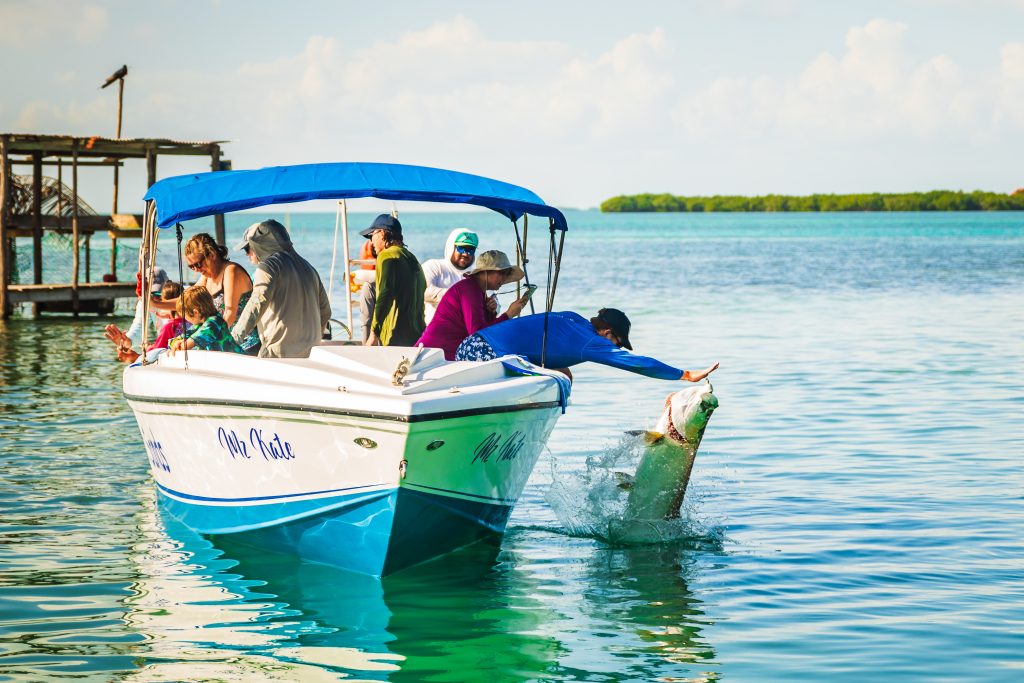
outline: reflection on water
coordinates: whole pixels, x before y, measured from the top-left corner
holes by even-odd
[[[1020,453],[1024,435],[1023,214],[992,216],[609,216],[581,212],[573,217],[558,307],[586,312],[599,305],[623,305],[633,321],[632,340],[639,352],[682,364],[721,360],[715,387],[730,399],[705,436],[687,496],[686,520],[695,536],[672,546],[615,549],[591,537],[568,534],[544,497],[557,472],[543,462],[526,487],[500,548],[475,547],[382,582],[198,537],[159,515],[137,426],[121,395],[120,372],[96,318],[0,321],[0,679],[173,680],[580,680],[590,681],[939,679],[1013,681],[1020,679],[1024,497]],[[629,430],[649,428],[665,396],[666,384],[587,364],[578,371],[572,406],[552,435],[549,458],[564,472],[582,471]],[[431,255],[451,228],[449,216],[411,216],[417,252]],[[486,214],[466,214],[466,223],[499,249],[503,237]],[[313,247],[332,235],[333,215],[299,250],[330,261]],[[666,321],[665,288],[684,293]],[[643,268],[622,263],[641,248]],[[610,272],[631,278],[627,292]]]
[[[703,618],[699,601],[688,591],[682,559],[687,551],[678,547],[609,550],[592,556],[574,577],[551,575],[527,553],[500,551],[481,543],[404,573],[379,580],[230,543],[210,542],[159,511],[151,494],[145,494],[138,520],[140,538],[130,553],[136,572],[124,619],[128,627],[146,639],[131,677],[141,680],[221,679],[232,680],[379,680],[402,681],[528,680],[586,672],[590,669],[563,665],[562,658],[574,659],[577,645],[552,625],[584,619],[615,634],[612,669],[646,681],[668,670],[682,675],[684,668],[712,658],[713,652],[701,637]],[[563,594],[586,586],[581,603],[565,604]]]
[[[379,581],[328,570],[324,567],[298,564],[291,559],[237,547],[231,557],[168,516],[158,513],[153,493],[144,498],[138,526],[142,536],[132,553],[138,574],[125,618],[128,627],[146,636],[147,651],[135,676],[142,680],[226,679],[231,680],[339,680],[343,671],[372,675],[395,670],[398,657],[381,646],[386,640],[387,614]],[[329,642],[306,641],[300,637],[333,634]]]
[[[288,680],[493,681],[617,677],[620,668],[637,680],[692,677],[681,653],[709,651],[694,635],[702,626],[687,616],[693,604],[680,563],[686,549],[665,549],[665,565],[654,554],[603,551],[591,541],[513,528],[500,547],[479,544],[381,581],[216,539],[202,538],[159,510],[135,423],[119,392],[122,367],[112,362],[96,321],[62,318],[8,322],[0,336],[1,425],[0,547],[0,675],[39,680],[62,675],[143,680]],[[50,339],[62,339],[74,348],[62,349]],[[613,589],[619,581],[630,587],[624,594]]]
[[[593,602],[588,606],[600,612],[605,618],[628,627],[643,644],[624,653],[633,660],[640,652],[668,664],[691,666],[714,660],[714,651],[701,632],[708,622],[699,601],[688,588],[687,574],[693,567],[686,564],[687,553],[679,547],[654,545],[640,548],[617,548],[595,556],[591,563],[591,586],[602,588],[601,600]],[[707,680],[717,678],[713,672],[696,673],[694,680]],[[645,671],[634,671],[638,676]]]

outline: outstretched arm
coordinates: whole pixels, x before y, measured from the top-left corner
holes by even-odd
[[[144,302],[140,297],[136,304],[134,318],[126,333],[121,333],[126,335],[129,340],[129,347],[132,342],[141,340],[142,336],[142,332],[147,322],[143,315],[143,310]]]
[[[719,367],[719,363],[715,362],[712,366],[700,371],[695,371],[685,370],[679,379],[692,382],[698,382],[704,379]]]
[[[581,360],[595,362],[654,378],[668,380],[680,380],[685,378],[686,372],[678,368],[666,364],[653,358],[635,354],[617,347],[609,341],[599,337],[589,342],[581,351]]]
[[[115,324],[110,324],[105,327],[104,336],[117,347],[117,357],[120,362],[133,363],[140,355],[132,349],[132,340],[119,328]]]

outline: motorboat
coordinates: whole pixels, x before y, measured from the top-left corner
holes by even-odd
[[[448,362],[440,349],[368,346],[339,340],[325,340],[304,358],[271,358],[193,350],[127,366],[123,378],[124,394],[137,419],[162,508],[194,530],[374,576],[387,575],[480,540],[500,536],[558,418],[564,412],[569,389],[563,376],[513,356],[482,362]],[[489,208],[509,220],[516,239],[517,260],[524,265],[528,215],[545,219],[549,240],[548,294],[544,310],[551,311],[567,223],[562,213],[525,188],[470,174],[418,166],[350,162],[214,172],[163,179],[148,189],[139,272],[151,273],[160,234],[177,230],[180,259],[181,221],[263,206],[319,199],[376,198],[468,204]]]

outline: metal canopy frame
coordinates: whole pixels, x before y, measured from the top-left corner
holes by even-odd
[[[344,286],[348,287],[348,270],[350,266],[346,198],[367,197],[448,203],[469,203],[490,208],[507,217],[513,225],[516,242],[516,260],[526,273],[524,280],[529,284],[527,248],[528,240],[529,214],[548,218],[549,238],[544,334],[542,345],[542,367],[546,367],[547,315],[552,309],[560,270],[567,224],[563,213],[545,204],[528,190],[507,185],[536,198],[535,202],[496,196],[492,198],[473,194],[457,195],[449,191],[431,192],[420,187],[414,190],[359,188],[354,190],[339,188],[319,192],[312,189],[298,196],[294,194],[270,194],[260,197],[251,197],[239,203],[238,209],[279,203],[329,198],[339,198],[346,278]],[[206,181],[224,182],[248,171],[224,171],[190,176],[180,176],[164,179],[162,188],[155,186],[148,191],[139,260],[143,292],[150,291],[158,238],[162,229],[179,223],[170,223],[165,216],[163,227],[158,218],[157,197]],[[221,204],[192,211],[180,211],[171,215],[184,220],[222,212],[228,207]],[[350,293],[346,294],[348,327],[352,329],[352,300]],[[422,167],[402,167],[453,174],[452,172]],[[144,300],[144,315],[149,316],[149,297]],[[481,176],[456,175],[497,183]],[[143,331],[143,350],[148,345],[147,330]],[[522,217],[524,229],[520,235],[518,219]],[[532,298],[530,302],[531,313],[535,312]],[[181,257],[179,240],[178,257],[180,262]],[[147,364],[143,352],[142,363]],[[561,234],[556,241],[556,232]]]

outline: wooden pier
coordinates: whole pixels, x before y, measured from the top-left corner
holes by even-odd
[[[34,312],[109,313],[116,298],[135,297],[134,271],[123,281],[118,281],[116,258],[117,240],[141,237],[142,216],[118,213],[118,172],[125,159],[145,159],[148,186],[157,180],[157,158],[162,155],[210,157],[209,170],[226,170],[231,162],[221,159],[223,141],[188,142],[151,138],[118,139],[101,137],[4,133],[0,137],[0,317],[7,318],[16,304],[31,303]],[[105,215],[90,215],[79,195],[78,175],[82,167],[102,167],[114,170],[112,211]],[[72,265],[66,282],[43,283],[43,237],[45,231],[70,236],[72,244]],[[80,237],[106,231],[111,240],[110,275],[114,282],[90,282],[92,265],[88,238],[82,250]],[[12,283],[15,241],[19,238],[32,240],[32,283]],[[19,166],[31,166],[31,186],[15,177],[13,168]],[[218,242],[224,243],[224,216],[215,216],[215,231]],[[56,177],[43,175],[44,168],[54,172]]]

